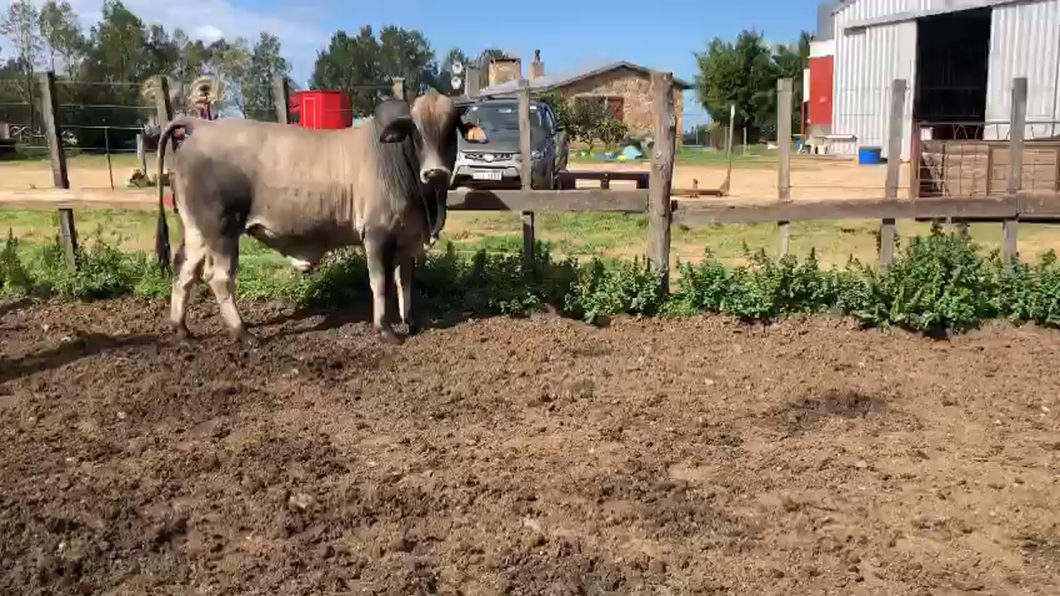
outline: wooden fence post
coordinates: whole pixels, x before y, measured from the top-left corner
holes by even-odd
[[[890,112],[886,184],[885,185],[885,198],[896,201],[900,177],[902,144],[902,123],[907,85],[906,79],[895,79],[892,83]],[[879,263],[882,270],[889,267],[893,259],[894,254],[895,220],[884,218],[881,223],[880,234]]]
[[[55,72],[49,71],[38,75],[41,98],[40,104],[49,150],[54,186],[60,189],[69,189],[70,185],[66,158],[62,144],[62,132],[60,122]],[[72,271],[77,268],[77,236],[73,210],[68,208],[60,208],[59,213],[61,243],[68,266]]]
[[[727,167],[726,176],[720,188],[721,194],[726,197],[729,193],[731,182],[731,177],[734,155],[735,114],[736,110],[736,106],[734,102],[730,108],[730,121],[728,129],[727,150]]]
[[[676,117],[674,103],[673,73],[652,71],[651,76],[651,91],[654,107],[652,162],[650,173],[648,206],[649,220],[648,257],[653,266],[662,272],[662,290],[664,294],[669,292],[669,264],[671,233],[671,195],[675,153]]]
[[[155,97],[156,119],[158,122],[160,135],[158,141],[160,145],[161,142],[161,134],[165,129],[168,124],[173,118],[173,110],[169,91],[168,78],[166,75],[158,75],[158,84],[156,88],[157,92]],[[160,186],[168,185],[168,172],[162,171],[156,183]],[[176,209],[176,200],[175,189],[170,187],[174,209]],[[175,139],[171,139],[171,150],[175,145]]]
[[[523,191],[532,191],[532,154],[530,108],[530,92],[529,81],[525,79],[520,79],[518,94],[518,111],[520,135],[520,173],[521,187]],[[534,212],[523,211],[521,215],[523,235],[523,264],[526,271],[532,271],[534,263],[535,235]]]
[[[407,89],[405,83],[405,79],[401,77],[394,77],[392,80],[392,96],[398,99],[407,100]]]
[[[281,124],[289,124],[289,119],[290,98],[289,95],[289,83],[286,77],[281,75],[277,75],[272,77],[271,90],[277,122]]]
[[[792,79],[778,79],[778,87],[777,138],[779,159],[778,166],[778,201],[782,203],[790,201],[790,152],[792,108]],[[790,224],[786,221],[778,222],[780,237],[780,256],[783,257],[790,253]]]
[[[136,137],[136,142],[138,163],[140,164],[141,173],[148,178],[145,136],[143,133],[138,133]]]
[[[169,90],[168,76],[164,75],[157,75],[158,79],[157,92],[155,97],[156,115],[158,121],[160,133],[168,124],[173,118],[173,112]]]
[[[1009,197],[1018,198],[1021,185],[1028,87],[1026,77],[1013,78],[1011,104],[1009,158],[1009,166],[1007,193]],[[1011,266],[1011,262],[1018,254],[1018,211],[1017,218],[1004,220],[1003,225],[1004,240],[1002,253],[1004,266],[1007,271]]]

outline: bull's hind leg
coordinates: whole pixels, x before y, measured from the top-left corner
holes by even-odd
[[[219,250],[210,250],[211,268],[211,274],[208,283],[218,303],[224,321],[232,337],[250,348],[260,345],[260,340],[252,333],[246,329],[235,303],[235,279],[238,269],[238,236],[234,238],[226,237],[221,241]]]
[[[371,231],[366,234],[364,245],[366,254],[371,288],[373,296],[373,326],[383,339],[389,343],[398,344],[402,343],[403,339],[395,333],[387,317],[387,290],[394,285],[394,280],[396,249],[396,242],[387,231],[375,232]]]
[[[414,279],[415,261],[414,257],[403,257],[398,260],[396,283],[397,281],[399,309],[402,322],[407,326],[409,336],[413,336],[418,334],[420,330],[419,315],[418,309],[414,303],[412,288]]]
[[[201,277],[206,251],[206,247],[202,236],[195,227],[186,222],[183,224],[184,238],[175,256],[174,263],[175,274],[172,287],[171,302],[170,323],[180,339],[189,339],[193,337],[186,324],[187,309],[191,291],[197,279]]]

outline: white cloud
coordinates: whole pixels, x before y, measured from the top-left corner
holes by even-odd
[[[220,29],[212,25],[207,24],[196,28],[192,31],[192,36],[201,39],[205,42],[210,43],[224,37],[224,32]]]
[[[299,7],[297,11],[275,12],[251,10],[237,6],[225,0],[183,0],[178,3],[163,3],[152,0],[124,0],[125,6],[148,24],[159,23],[171,32],[178,27],[188,32],[189,36],[211,42],[223,36],[231,38],[245,37],[252,45],[263,31],[279,36],[282,43],[284,56],[291,61],[296,79],[304,79],[310,72],[318,50],[325,46],[330,35],[313,24],[318,14],[310,8]],[[68,0],[80,16],[85,29],[97,24],[102,17],[99,0]],[[0,0],[0,5],[5,7],[11,4],[11,0]],[[45,0],[33,0],[39,7]]]

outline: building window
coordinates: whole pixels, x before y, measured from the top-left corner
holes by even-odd
[[[608,97],[606,100],[606,106],[608,111],[613,117],[619,121],[624,121],[624,97]]]

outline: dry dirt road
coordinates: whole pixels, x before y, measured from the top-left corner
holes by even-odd
[[[886,166],[862,166],[852,162],[799,156],[793,158],[791,177],[792,199],[829,199],[882,198],[886,175]],[[760,168],[738,167],[733,170],[730,191],[731,198],[762,199],[776,199],[778,178],[775,167]],[[52,188],[52,175],[47,162],[0,162],[0,189]],[[69,175],[72,188],[110,188],[110,179],[105,161],[96,157],[70,159]],[[720,188],[725,177],[725,168],[714,166],[679,164],[675,168],[673,187],[683,189],[692,188],[694,179],[700,188]],[[649,164],[611,163],[571,163],[571,170],[649,170]],[[124,157],[114,165],[114,180],[117,188],[123,188],[136,164]],[[908,197],[908,167],[903,167],[899,197]],[[589,187],[598,186],[598,182],[582,181],[579,186]],[[613,188],[622,188],[633,183],[615,182]],[[153,157],[149,162],[148,168],[153,174],[155,167]]]
[[[1001,326],[943,343],[907,335],[860,331],[840,320],[791,321],[769,328],[740,326],[720,319],[639,322],[622,320],[603,330],[552,317],[479,320],[430,331],[398,348],[380,345],[362,322],[293,317],[279,306],[247,305],[246,311],[267,341],[259,351],[244,352],[225,341],[212,303],[193,307],[192,325],[208,334],[197,345],[178,346],[162,330],[164,304],[128,300],[91,305],[33,305],[0,317],[0,594],[393,594],[538,594],[956,595],[1060,593],[1060,370],[1060,334]]]

